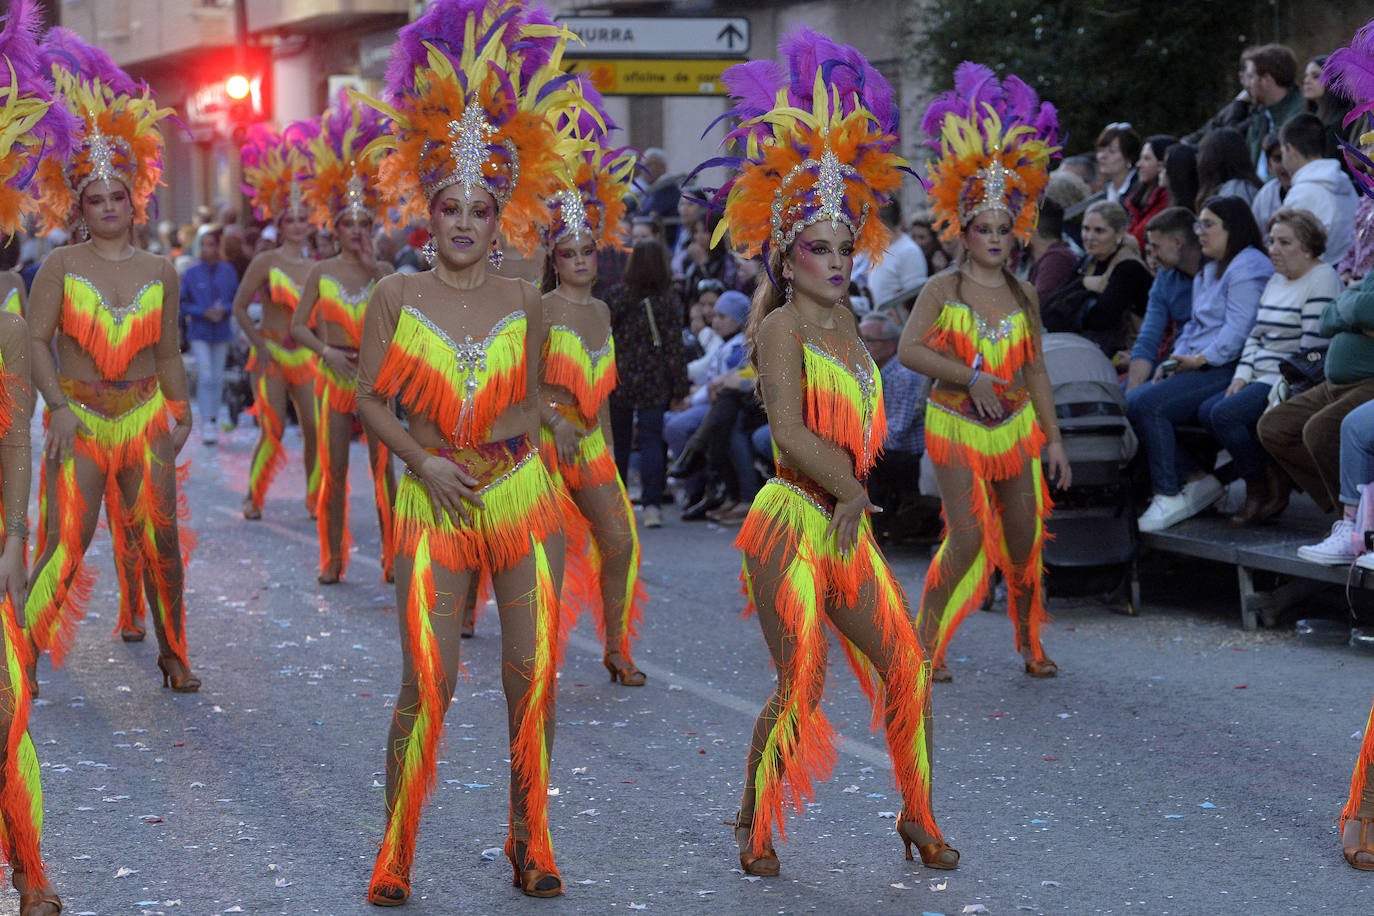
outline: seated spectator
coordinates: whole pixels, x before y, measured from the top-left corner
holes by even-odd
[[[1196,212],[1198,192],[1197,147],[1185,143],[1179,143],[1169,148],[1165,156],[1163,174],[1161,180],[1169,193],[1169,207],[1185,207],[1191,212]]]
[[[1046,186],[1045,199],[1053,201],[1062,208],[1063,214],[1061,218],[1062,230],[1061,234],[1070,245],[1076,257],[1081,257],[1081,220],[1092,195],[1088,187],[1076,172],[1061,167],[1052,172]]]
[[[925,257],[928,275],[933,275],[949,266],[950,258],[943,248],[933,226],[932,217],[928,211],[922,211],[912,216],[907,232],[921,249]]]
[[[1369,401],[1348,412],[1340,422],[1338,467],[1339,497],[1342,513],[1327,539],[1319,544],[1299,546],[1298,556],[1311,561],[1331,565],[1354,563],[1363,569],[1374,570],[1374,551],[1356,552],[1353,538],[1357,511],[1361,495],[1359,488],[1374,482],[1374,401]]]
[[[1260,442],[1294,483],[1327,512],[1356,505],[1359,497],[1342,489],[1339,462],[1341,423],[1352,410],[1374,399],[1374,274],[1369,274],[1358,285],[1341,293],[1322,313],[1320,333],[1330,339],[1325,362],[1326,380],[1272,407],[1260,419],[1257,430]],[[1348,564],[1353,558],[1350,548],[1351,520],[1342,512],[1326,541],[1299,549],[1299,555],[1315,563]],[[1353,518],[1353,507],[1346,510]]]
[[[874,314],[865,317],[859,324],[859,335],[879,369],[888,426],[882,452],[868,480],[870,501],[886,510],[894,510],[901,494],[914,491],[913,483],[919,476],[920,458],[924,450],[924,415],[929,386],[926,377],[903,366],[896,356],[902,329],[888,315]],[[880,523],[880,517],[874,517],[875,524]]]
[[[1244,138],[1237,132],[1225,127],[1208,135],[1199,146],[1197,160],[1199,191],[1195,209],[1200,209],[1204,202],[1212,197],[1239,196],[1249,205],[1262,183],[1249,157]]]
[[[1132,316],[1143,317],[1152,279],[1127,231],[1128,215],[1123,205],[1107,201],[1099,201],[1088,207],[1083,220],[1084,258],[1070,280],[1041,303],[1042,321],[1046,331],[1080,334],[1093,340],[1109,358],[1127,343]]]
[[[1305,111],[1318,117],[1324,128],[1325,142],[1323,155],[1327,158],[1341,159],[1341,139],[1353,143],[1357,142],[1358,134],[1346,129],[1344,121],[1353,106],[1351,102],[1337,91],[1327,87],[1322,78],[1322,71],[1327,59],[1326,54],[1308,59],[1305,66],[1300,90],[1304,100]]]
[[[743,497],[751,498],[757,486],[750,486],[744,474],[719,473],[736,467],[736,458],[731,447],[737,414],[726,415],[742,406],[739,400],[727,396],[717,414],[706,427],[708,435],[695,435],[706,422],[719,395],[725,391],[752,392],[754,379],[748,371],[747,344],[743,332],[750,306],[748,298],[738,291],[726,290],[715,303],[712,327],[722,340],[701,370],[684,407],[671,412],[664,420],[664,436],[673,459],[668,476],[688,481],[682,519],[688,521],[704,519],[707,512],[723,507],[727,500],[739,505]],[[709,466],[719,474],[716,489],[708,493],[707,478],[703,473]],[[752,472],[752,455],[748,455],[748,469]]]
[[[728,236],[713,247],[711,241],[713,231],[720,218],[719,214],[710,214],[707,218],[699,220],[691,227],[692,239],[689,244],[681,286],[684,299],[690,298],[685,291],[696,289],[701,281],[708,278],[719,280],[727,290],[738,289],[738,265],[730,250]]]
[[[1081,180],[1088,189],[1090,196],[1102,190],[1102,184],[1097,165],[1097,156],[1087,152],[1064,157],[1059,169],[1073,174]]]
[[[1172,340],[1191,316],[1194,279],[1202,266],[1202,253],[1193,227],[1195,220],[1191,210],[1183,207],[1171,207],[1157,215],[1146,227],[1147,255],[1156,263],[1157,271],[1148,296],[1145,315],[1131,352],[1125,390],[1129,392],[1150,378],[1165,353],[1172,352]]]
[[[1316,116],[1304,113],[1294,117],[1284,124],[1279,133],[1283,163],[1292,176],[1290,190],[1283,200],[1286,207],[1308,211],[1315,215],[1326,230],[1328,242],[1324,260],[1329,264],[1337,264],[1348,251],[1353,233],[1354,214],[1358,204],[1356,191],[1337,160],[1324,158],[1324,127]]]
[[[1101,183],[1101,194],[1103,199],[1125,205],[1127,200],[1134,191],[1138,180],[1138,175],[1134,165],[1139,158],[1142,144],[1139,134],[1127,122],[1116,122],[1106,126],[1098,136],[1095,143],[1097,172]]]
[[[720,295],[726,290],[718,280],[706,279],[699,284],[696,301],[689,306],[688,327],[684,329],[684,345],[689,356],[687,367],[689,381],[694,385],[704,383],[705,366],[709,364],[708,358],[722,343],[720,336],[713,330],[714,306]]]
[[[1288,504],[1291,484],[1265,453],[1257,437],[1256,425],[1269,404],[1271,389],[1280,379],[1280,361],[1301,351],[1324,350],[1329,342],[1319,334],[1322,312],[1344,288],[1333,268],[1321,261],[1326,235],[1320,223],[1307,211],[1282,208],[1269,224],[1268,248],[1274,271],[1262,293],[1256,323],[1247,338],[1229,387],[1205,401],[1197,412],[1203,425],[1230,455],[1236,472],[1246,482],[1246,500],[1242,509],[1229,520],[1234,528],[1258,525],[1283,511]]]
[[[1208,199],[1194,228],[1207,263],[1194,280],[1191,316],[1177,337],[1171,358],[1157,367],[1152,379],[1127,394],[1128,415],[1145,451],[1154,498],[1137,523],[1142,532],[1160,531],[1195,515],[1215,502],[1222,493],[1221,483],[1179,447],[1175,426],[1195,422],[1199,406],[1228,387],[1257,314],[1261,294],[1274,268],[1262,250],[1263,238],[1246,201],[1235,196]]]
[[[1303,111],[1304,100],[1296,85],[1297,62],[1292,50],[1276,43],[1246,49],[1242,56],[1242,79],[1254,104],[1246,130],[1245,139],[1250,163],[1257,168],[1263,168],[1263,139],[1271,131],[1279,130],[1289,119]]]
[[[1079,255],[1063,237],[1063,208],[1048,196],[1043,200],[1035,232],[1030,241],[1029,248],[1032,260],[1027,278],[1036,290],[1038,301],[1045,302],[1051,294],[1073,278],[1079,264]]]
[[[1271,176],[1260,189],[1251,203],[1252,211],[1259,226],[1267,226],[1275,213],[1284,205],[1284,200],[1291,185],[1291,174],[1283,164],[1281,144],[1277,133],[1271,133],[1264,140],[1264,150],[1268,171]]]
[[[1139,250],[1143,251],[1145,227],[1149,220],[1169,205],[1169,192],[1163,180],[1163,164],[1169,148],[1178,143],[1177,138],[1169,135],[1153,135],[1145,139],[1136,163],[1137,182],[1134,188],[1124,202],[1130,217],[1129,231],[1136,240]]]
[[[909,235],[900,231],[901,219],[900,205],[894,198],[878,210],[879,218],[892,235],[889,247],[881,260],[871,265],[864,263],[865,271],[860,273],[861,263],[869,260],[861,254],[855,257],[854,276],[863,276],[862,285],[867,287],[871,309],[880,309],[891,306],[901,308],[903,313],[928,275],[926,259],[922,250]]]

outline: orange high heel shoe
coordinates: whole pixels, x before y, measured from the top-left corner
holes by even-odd
[[[525,832],[523,825],[518,828],[513,824],[505,845],[505,853],[513,868],[513,886],[518,888],[527,896],[539,898],[549,898],[563,894],[563,884],[560,874],[556,871],[544,871],[528,864],[526,856],[527,848],[527,839],[517,839],[516,834]]]
[[[48,884],[36,887],[29,883],[25,872],[21,870],[12,870],[12,883],[20,897],[19,916],[58,916],[63,910],[62,901]]]
[[[163,675],[163,688],[170,687],[173,691],[186,693],[198,691],[201,685],[201,680],[191,672],[187,664],[175,656],[159,655],[157,663]]]
[[[756,856],[751,853],[752,841],[752,819],[744,821],[741,808],[733,820],[722,821],[724,825],[733,827],[738,849],[740,866],[746,875],[765,877],[777,876],[780,872],[780,862],[770,841],[764,845],[763,852]]]
[[[1352,822],[1359,824],[1357,846],[1343,846],[1343,856],[1350,866],[1356,869],[1366,871],[1374,871],[1374,844],[1371,844],[1368,834],[1370,826],[1374,824],[1374,817],[1366,817],[1356,816],[1348,819],[1346,823],[1347,828]],[[1356,859],[1363,853],[1364,859]]]
[[[371,905],[386,907],[395,907],[400,906],[407,902],[410,895],[410,889],[408,884],[402,884],[392,877],[387,879],[377,879],[369,886],[367,900]]]
[[[896,829],[904,844],[906,860],[913,861],[912,846],[915,845],[924,867],[945,870],[951,870],[957,868],[960,856],[958,851],[944,842],[943,838],[937,835],[933,841],[920,842],[924,832],[915,821],[898,820]]]
[[[608,652],[603,657],[603,663],[610,674],[610,681],[619,683],[624,686],[635,687],[642,686],[646,683],[647,675],[638,669],[631,660],[623,659],[621,653],[617,652]],[[613,662],[612,659],[622,659],[620,663]]]

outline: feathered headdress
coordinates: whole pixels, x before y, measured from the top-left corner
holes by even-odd
[[[45,231],[67,225],[86,186],[97,180],[119,181],[129,190],[136,223],[147,222],[147,205],[161,179],[163,142],[159,122],[173,114],[171,108],[158,108],[147,86],[133,81],[103,50],[87,44],[71,31],[58,27],[49,31],[39,50],[43,60],[51,69],[56,92],[62,104],[81,122],[81,133],[68,157],[45,156],[37,173]]]
[[[51,157],[60,161],[69,157],[74,136],[82,125],[62,104],[55,101],[48,69],[42,64],[37,36],[39,21],[36,5],[30,0],[12,0],[8,13],[0,19],[0,100],[0,232],[12,233],[20,229],[23,217],[36,209],[37,202],[29,189],[30,182],[43,158]]]
[[[604,110],[602,101],[594,87],[579,74],[578,86],[587,107],[581,112],[558,112],[554,119],[560,136],[564,138],[565,164],[561,189],[547,199],[545,244],[551,247],[563,240],[587,236],[599,247],[620,245],[619,224],[625,212],[625,198],[629,192],[637,166],[637,156],[630,147],[612,148],[606,143],[609,133],[616,128]]]
[[[345,92],[341,92],[333,107],[322,116],[318,135],[308,144],[311,176],[304,184],[304,200],[310,208],[310,219],[320,228],[329,229],[335,220],[344,216],[371,219],[377,215],[379,195],[376,185],[378,165],[376,154],[364,155],[363,150],[383,133],[383,117],[375,109],[361,104]]]
[[[696,171],[723,165],[739,173],[714,195],[725,213],[714,231],[713,246],[728,230],[732,246],[747,255],[763,254],[766,265],[772,250],[785,251],[805,227],[826,220],[846,226],[853,232],[856,250],[880,259],[888,246],[887,230],[869,215],[900,187],[902,170],[915,175],[896,152],[897,110],[892,86],[855,50],[802,26],[789,33],[778,46],[784,64],[762,59],[732,66],[721,75],[736,105],[725,116],[742,122],[724,139],[738,154],[706,161]]]
[[[530,254],[539,243],[539,227],[546,221],[542,200],[557,191],[562,148],[548,114],[561,106],[579,110],[586,106],[561,67],[562,52],[572,34],[543,13],[515,0],[436,0],[419,20],[400,30],[388,69],[386,101],[359,95],[360,100],[391,118],[390,133],[375,141],[366,152],[393,150],[379,165],[379,183],[386,203],[399,209],[401,222],[427,220],[427,205],[442,189],[459,184],[468,194],[477,189],[489,191],[501,207],[501,232],[522,252]]]
[[[988,210],[1001,210],[1011,215],[1014,235],[1025,241],[1032,235],[1038,216],[1039,202],[1048,181],[1048,161],[1059,150],[1057,113],[1053,105],[1041,101],[1035,91],[1013,74],[1000,82],[989,67],[966,61],[955,70],[955,88],[934,99],[923,117],[922,125],[939,157],[930,167],[929,197],[937,228],[945,239],[956,238],[971,219]]]
[[[1339,92],[1355,103],[1343,121],[1343,127],[1348,127],[1361,117],[1374,112],[1374,19],[1364,25],[1354,36],[1349,46],[1335,51],[1327,59],[1322,72],[1322,80],[1329,90]],[[1356,167],[1350,170],[1362,192],[1374,198],[1374,162],[1360,149],[1341,139],[1341,143],[1347,157]],[[1374,144],[1374,130],[1368,130],[1358,138],[1361,145]]]
[[[304,199],[305,183],[309,176],[307,147],[319,131],[319,124],[312,120],[292,122],[281,132],[266,124],[257,124],[250,128],[241,149],[242,187],[259,219],[274,220],[289,212],[304,217],[309,215]]]

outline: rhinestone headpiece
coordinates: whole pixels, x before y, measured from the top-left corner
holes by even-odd
[[[782,181],[774,195],[770,225],[773,246],[784,250],[791,246],[797,235],[813,224],[828,221],[834,226],[845,225],[856,239],[860,235],[870,212],[869,204],[864,201],[857,214],[851,215],[846,208],[846,178],[859,178],[857,170],[842,163],[832,150],[826,148],[820,159],[809,158],[795,166]]]

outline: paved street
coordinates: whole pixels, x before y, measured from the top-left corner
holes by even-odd
[[[731,531],[673,520],[644,536],[644,575],[652,598],[637,659],[650,678],[641,690],[608,685],[589,620],[574,633],[561,683],[550,817],[568,894],[557,901],[528,900],[512,888],[499,848],[505,837],[507,765],[494,614],[485,614],[466,652],[467,673],[450,714],[438,788],[422,826],[409,913],[981,913],[1162,914],[1367,912],[1372,880],[1341,861],[1335,825],[1374,687],[1374,657],[1338,645],[1315,646],[1286,632],[1242,633],[1228,570],[1152,563],[1143,616],[1125,619],[1088,600],[1054,602],[1045,644],[1063,674],[1037,683],[1022,675],[1005,615],[977,613],[965,625],[950,656],[955,682],[937,686],[935,789],[939,821],[964,858],[957,872],[932,872],[904,860],[891,813],[899,809],[880,735],[869,733],[867,707],[848,669],[835,667],[826,706],[843,739],[836,771],[779,847],[783,876],[769,881],[742,877],[726,819],[735,811],[750,727],[773,677],[756,623],[742,618]],[[254,430],[246,423],[216,449],[192,440],[191,505],[200,540],[188,584],[190,658],[205,684],[200,694],[176,695],[160,687],[154,641],[128,646],[113,638],[115,582],[104,532],[91,552],[102,578],[65,669],[40,665],[42,696],[31,720],[46,789],[45,851],[68,914],[375,913],[362,902],[382,824],[382,743],[399,672],[394,591],[380,582],[375,524],[361,446],[355,446],[352,507],[357,550],[345,585],[317,586],[315,529],[303,509],[298,446],[259,523],[238,516]],[[904,584],[919,595],[925,552],[912,547],[893,557]],[[17,906],[10,892],[0,896],[0,913]]]

